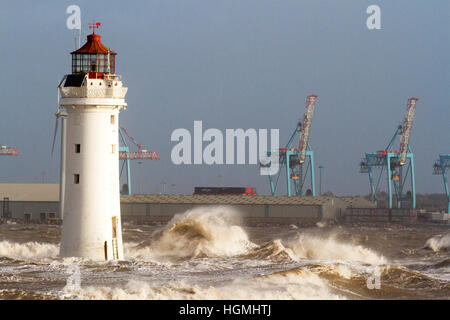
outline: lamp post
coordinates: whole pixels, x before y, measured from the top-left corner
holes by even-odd
[[[139,169],[139,194],[142,194],[142,161],[138,161]]]
[[[323,166],[319,166],[318,169],[319,167],[319,195],[322,195],[321,183],[322,179],[322,170]]]

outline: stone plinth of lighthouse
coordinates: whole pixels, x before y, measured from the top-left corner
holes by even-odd
[[[95,31],[87,37],[87,42],[79,49],[71,53],[72,57],[72,73],[65,76],[59,87],[60,97],[60,108],[67,112],[66,124],[65,187],[63,213],[63,225],[60,252],[60,257],[81,257],[99,260],[114,260],[123,258],[123,251],[120,208],[119,171],[119,111],[128,107],[125,98],[127,88],[123,86],[120,76],[116,74],[116,53],[105,47],[101,42],[101,38]]]

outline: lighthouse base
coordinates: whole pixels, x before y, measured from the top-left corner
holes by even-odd
[[[66,231],[63,235],[60,248],[60,257],[77,257],[100,261],[103,260],[123,260],[123,246],[121,237],[119,237],[119,231],[121,231],[118,224],[120,221],[116,217],[112,217],[112,233],[109,233],[109,237],[105,237],[105,235],[98,234],[93,237],[80,238],[74,233]],[[111,237],[111,235],[116,235],[116,237]]]

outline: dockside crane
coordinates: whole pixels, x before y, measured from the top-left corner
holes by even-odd
[[[157,151],[150,151],[142,148],[142,144],[137,142],[128,132],[123,126],[119,126],[119,133],[120,141],[122,145],[119,146],[119,160],[123,160],[120,170],[120,176],[121,178],[125,167],[126,167],[126,173],[127,187],[126,194],[132,194],[131,183],[131,175],[130,160],[160,160],[160,158]],[[125,138],[126,137],[137,147],[137,151],[130,151],[130,149]]]
[[[360,163],[360,173],[368,173],[372,199],[376,207],[378,204],[377,193],[379,189],[381,178],[384,171],[386,168],[388,192],[388,207],[392,208],[393,191],[395,192],[397,203],[397,207],[400,208],[402,202],[409,201],[412,208],[416,208],[416,202],[414,168],[414,156],[409,147],[411,131],[415,112],[416,105],[418,98],[408,98],[407,111],[402,125],[398,126],[391,140],[385,149],[374,153],[365,153],[365,156]],[[409,175],[411,191],[404,193],[404,189]],[[394,150],[394,145],[400,136],[399,150]],[[378,169],[378,175],[374,181],[375,169]]]
[[[450,154],[440,154],[439,158],[435,163],[433,167],[433,174],[438,175],[442,175],[443,180],[444,184],[444,189],[446,194],[447,202],[447,213],[450,213],[450,192],[447,177],[447,172],[450,168]]]
[[[279,172],[275,175],[269,175],[271,194],[275,195],[280,177],[285,171],[286,178],[287,196],[300,196],[304,194],[303,192],[308,175],[311,176],[309,180],[310,184],[309,195],[316,196],[315,186],[314,163],[314,155],[309,144],[309,140],[311,125],[315,107],[315,103],[317,99],[317,95],[312,94],[307,97],[306,111],[304,115],[303,120],[299,120],[295,129],[285,147],[278,150],[279,158]],[[297,140],[299,142],[298,147],[293,146]],[[260,166],[270,166],[271,162]],[[274,152],[269,150],[268,157]]]

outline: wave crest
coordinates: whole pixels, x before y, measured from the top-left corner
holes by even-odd
[[[287,248],[283,245],[281,240],[277,239],[266,244],[262,246],[256,248],[242,256],[243,258],[258,259],[270,260],[275,262],[279,262],[298,261],[298,258],[291,249]]]
[[[202,287],[196,284],[192,284],[182,281],[166,283],[163,287],[142,281],[131,280],[121,287],[96,287],[92,286],[80,288],[74,291],[68,291],[64,293],[64,298],[92,299],[106,299],[110,300],[125,299],[157,299],[166,300],[170,299],[179,300],[271,300],[281,299],[283,300],[320,299],[343,299],[344,297],[331,292],[327,281],[308,271],[306,270],[287,273],[277,273],[250,279],[237,279],[226,285]]]
[[[444,250],[449,250],[450,248],[450,233],[448,233],[444,235],[437,235],[431,238],[426,241],[425,246],[427,248],[429,248],[436,252]]]
[[[195,208],[184,213],[175,215],[164,228],[157,231],[153,234],[153,239],[149,246],[143,244],[135,248],[130,250],[131,257],[149,259],[158,258],[181,259],[191,258],[235,256],[246,252],[250,248],[256,246],[249,239],[244,229],[238,226],[239,220],[239,216],[238,212],[228,207],[215,206],[213,207],[201,207]]]
[[[29,242],[23,243],[17,243],[6,241],[0,241],[0,257],[2,256],[19,260],[38,259],[50,258],[54,258],[58,256],[59,252],[59,245],[55,244],[47,243]]]
[[[356,261],[371,264],[386,264],[386,258],[363,246],[340,242],[332,236],[325,238],[303,234],[299,234],[294,240],[290,241],[286,244],[286,247],[291,249],[295,255],[300,259],[337,260]]]

